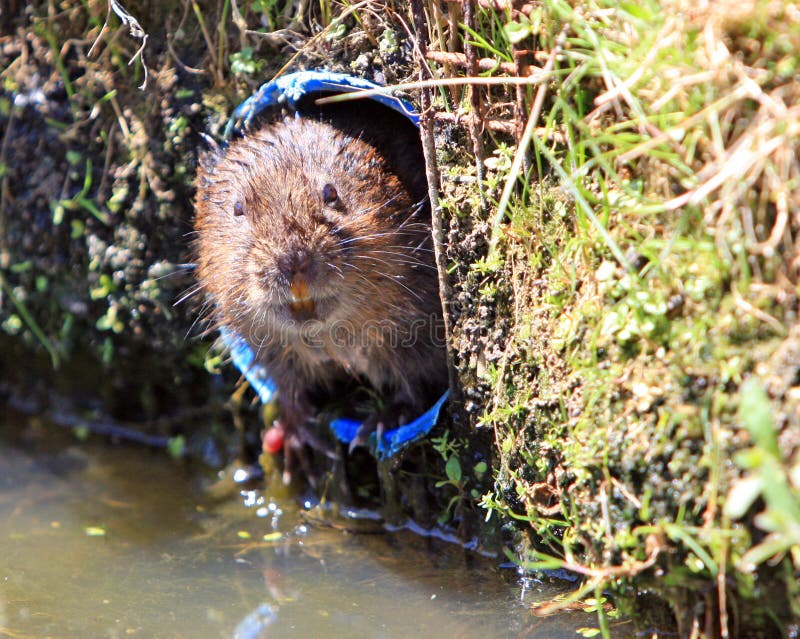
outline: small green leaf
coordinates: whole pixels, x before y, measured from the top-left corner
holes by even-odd
[[[14,273],[22,273],[27,271],[31,269],[33,265],[32,260],[28,260],[11,265],[10,271]]]
[[[107,337],[103,342],[101,350],[101,356],[102,360],[105,365],[110,365],[113,358],[114,352],[114,347],[113,340]]]
[[[83,221],[79,219],[72,219],[70,225],[71,223],[71,231],[70,235],[71,239],[78,239],[84,235],[85,225]]]
[[[396,52],[398,49],[398,42],[397,37],[394,31],[387,28],[384,32],[379,42],[379,49],[382,54],[390,54]]]
[[[331,28],[325,36],[325,40],[329,42],[337,40],[343,37],[347,33],[347,29],[346,25],[342,21],[335,26]]]
[[[239,52],[230,55],[231,71],[234,75],[251,75],[259,71],[263,63],[253,59],[253,47],[245,47]]]
[[[762,482],[759,477],[748,477],[735,482],[728,494],[723,510],[726,515],[734,521],[742,517],[752,505],[761,493],[762,489]]]
[[[53,212],[53,224],[56,226],[60,225],[64,218],[65,212],[65,206],[61,202],[57,203],[51,203],[51,207]]]
[[[751,378],[742,384],[740,396],[739,416],[755,442],[760,448],[764,449],[780,460],[780,454],[771,407],[767,396],[759,380],[755,378]]]
[[[73,428],[73,433],[78,440],[83,442],[89,438],[91,432],[86,424],[79,424]]]
[[[174,459],[179,459],[185,454],[186,444],[185,439],[183,435],[179,435],[169,439],[167,445],[167,453]]]
[[[19,315],[13,313],[2,323],[2,327],[5,332],[10,335],[17,335],[23,327],[23,322]]]
[[[653,14],[644,6],[639,3],[622,3],[621,8],[632,16],[645,21],[653,20]]]
[[[505,33],[511,44],[518,44],[531,35],[531,25],[512,21],[503,27]]]
[[[451,456],[448,460],[445,468],[446,474],[449,480],[453,482],[460,482],[462,475],[462,471],[460,463],[457,457]]]
[[[761,564],[778,554],[786,551],[789,546],[787,539],[777,534],[769,534],[763,542],[749,549],[742,557],[738,563],[738,568],[744,572],[752,572]]]
[[[736,452],[733,456],[734,462],[741,468],[746,470],[755,468],[761,466],[764,462],[767,455],[761,448],[749,448]]]

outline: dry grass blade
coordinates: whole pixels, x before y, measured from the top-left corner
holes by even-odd
[[[117,15],[123,25],[128,26],[130,36],[141,41],[141,45],[130,59],[128,65],[132,65],[138,58],[141,62],[144,75],[143,83],[138,87],[143,91],[146,87],[148,79],[148,68],[144,58],[144,52],[148,39],[148,34],[141,26],[136,18],[132,15],[116,0],[108,0],[108,10],[106,19],[98,35],[88,53],[89,58],[90,57],[101,39],[108,25],[112,12]]]

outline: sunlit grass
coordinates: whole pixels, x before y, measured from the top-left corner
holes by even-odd
[[[746,598],[753,595],[752,579],[739,575],[734,588],[725,581],[729,571],[752,574],[755,569],[799,553],[788,520],[736,510],[737,517],[770,532],[769,542],[750,549],[750,538],[724,514],[732,485],[755,499],[767,465],[786,489],[786,504],[797,506],[797,481],[789,478],[798,457],[797,437],[785,436],[790,446],[768,462],[749,459],[733,468],[726,460],[747,442],[738,405],[745,400],[742,382],[762,387],[769,375],[785,375],[773,354],[785,346],[794,317],[790,302],[797,294],[800,185],[796,157],[800,142],[799,86],[794,79],[800,34],[800,17],[790,4],[776,2],[716,3],[701,9],[679,2],[614,3],[550,1],[529,8],[528,14],[478,9],[477,30],[459,29],[460,43],[470,40],[480,56],[513,61],[515,47],[534,51],[540,68],[555,54],[550,82],[526,95],[526,105],[537,119],[490,170],[492,238],[489,257],[481,259],[481,290],[490,291],[501,317],[511,317],[502,359],[482,375],[492,394],[480,423],[495,427],[500,462],[496,496],[486,496],[484,506],[530,524],[534,548],[546,529],[570,541],[575,561],[550,542],[560,566],[580,564],[605,576],[606,586],[649,556],[636,527],[677,551],[669,565],[671,583],[697,576],[717,585],[718,632],[727,632],[727,590]],[[771,429],[798,429],[796,388],[793,396],[763,396],[763,407],[785,417]],[[483,91],[486,108],[512,117],[513,89]],[[452,43],[453,20],[435,24],[433,42]],[[510,489],[521,504],[510,509],[501,496]],[[551,517],[556,509],[565,517],[556,524]]]

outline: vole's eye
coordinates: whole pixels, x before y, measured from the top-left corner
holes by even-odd
[[[339,197],[337,190],[333,185],[328,183],[324,185],[322,192],[323,202],[328,206],[335,209],[340,210],[344,207]]]
[[[244,215],[244,209],[243,205],[241,201],[236,201],[233,206],[233,212],[234,216],[240,216]]]

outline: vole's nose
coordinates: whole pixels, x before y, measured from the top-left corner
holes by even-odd
[[[313,276],[313,272],[314,261],[310,252],[303,250],[296,250],[288,253],[280,257],[278,261],[278,267],[284,277],[290,282],[299,276],[306,280]]]

